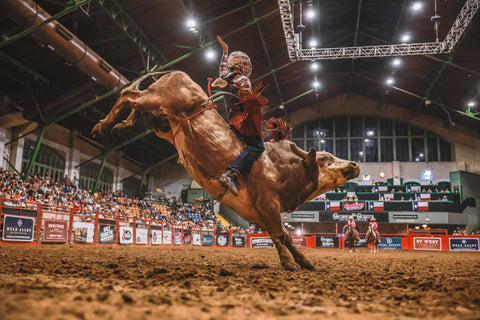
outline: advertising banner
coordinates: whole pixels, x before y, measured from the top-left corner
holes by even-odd
[[[33,241],[34,235],[34,226],[35,220],[34,218],[22,217],[16,216],[4,215],[3,236],[3,240],[10,241]]]
[[[442,249],[441,238],[435,237],[414,237],[414,250],[426,250],[441,251]]]
[[[349,217],[353,216],[356,222],[369,222],[371,218],[375,218],[377,222],[389,222],[389,217],[388,212],[372,211],[360,212],[356,212],[340,211],[338,212],[319,212],[319,222],[335,222],[346,223],[349,219]]]
[[[402,238],[400,237],[382,237],[381,240],[381,242],[378,246],[379,249],[402,249]]]
[[[136,228],[135,241],[136,244],[148,244],[148,229],[144,228]]]
[[[204,231],[202,233],[202,245],[205,246],[213,246],[214,241],[213,232],[205,231]]]
[[[253,248],[265,248],[272,249],[276,247],[270,237],[251,237],[250,240],[250,247]]]
[[[298,247],[306,248],[306,238],[302,237],[296,237],[292,236],[292,241],[295,246]]]
[[[67,242],[68,238],[68,221],[52,220],[44,220],[44,231],[43,242]]]
[[[115,242],[115,226],[109,225],[104,225],[100,224],[99,227],[98,242],[101,243],[108,243],[110,244]]]
[[[229,232],[217,232],[215,235],[215,242],[216,246],[229,246],[230,240],[230,236]]]
[[[316,237],[316,247],[319,248],[339,248],[340,246],[339,236],[327,235],[321,235],[317,234]]]
[[[119,230],[120,244],[133,244],[133,227],[120,227]]]
[[[325,205],[325,210],[328,211],[337,211],[341,210],[341,206],[340,201],[327,201]]]
[[[247,237],[245,233],[232,233],[232,246],[235,247],[245,247],[246,245],[246,241]]]
[[[174,228],[173,235],[173,241],[174,245],[181,245],[182,243],[182,230],[177,228]]]
[[[193,230],[192,235],[192,244],[196,246],[200,246],[202,244],[201,241],[201,235],[199,230]]]
[[[94,230],[95,226],[93,223],[83,222],[74,222],[73,230],[74,236],[74,237],[73,241],[78,242],[89,243],[93,243]]]
[[[356,201],[354,202],[343,202],[343,210],[350,211],[361,211],[365,210],[365,204],[364,202],[360,202]]]
[[[191,229],[184,229],[183,232],[183,243],[184,245],[188,245],[192,244],[192,233]]]
[[[169,227],[164,227],[163,232],[163,244],[167,244],[168,245],[172,244],[172,229]]]
[[[449,247],[450,251],[467,251],[478,252],[480,251],[479,246],[479,239],[477,238],[449,238]]]
[[[153,230],[153,228],[150,232],[151,242],[152,245],[158,245],[162,244],[162,230]]]

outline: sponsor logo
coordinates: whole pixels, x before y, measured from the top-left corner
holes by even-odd
[[[479,243],[479,239],[477,238],[449,238],[449,245],[450,251],[473,251],[477,252],[480,251]]]
[[[441,243],[441,238],[426,237],[420,238],[422,237],[414,237],[414,250],[427,250],[440,251],[442,250]]]

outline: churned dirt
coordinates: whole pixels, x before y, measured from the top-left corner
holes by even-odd
[[[129,319],[350,319],[480,319],[480,253],[428,252],[407,252],[398,250],[384,250],[375,255],[364,249],[354,253],[336,249],[302,249],[317,267],[312,271],[286,272],[280,265],[275,250],[264,249],[193,247],[101,247],[76,245],[44,246],[0,246],[0,319]]]

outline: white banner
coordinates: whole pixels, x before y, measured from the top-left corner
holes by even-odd
[[[151,233],[151,244],[154,245],[158,245],[162,244],[162,230],[151,230],[150,235]]]
[[[200,246],[201,244],[201,237],[200,233],[193,233],[192,236],[192,244],[195,245]]]
[[[120,227],[120,234],[119,236],[120,240],[120,244],[133,244],[133,228],[131,227]]]
[[[136,228],[136,233],[135,237],[136,237],[135,243],[138,244],[148,244],[148,229],[142,228]]]
[[[72,239],[76,242],[80,242],[93,243],[94,230],[95,226],[93,223],[81,222],[74,222],[74,239]]]
[[[172,244],[172,230],[166,229],[164,229],[163,234],[163,244]]]

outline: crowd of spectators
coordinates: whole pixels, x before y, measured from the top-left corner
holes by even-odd
[[[76,214],[86,217],[90,217],[98,214],[100,218],[115,217],[118,213],[120,220],[134,220],[146,223],[151,219],[158,223],[169,223],[180,225],[204,228],[224,228],[221,222],[212,210],[209,202],[187,203],[182,203],[173,197],[162,203],[145,199],[135,199],[127,197],[123,192],[98,191],[93,194],[80,188],[75,176],[72,182],[66,175],[64,179],[55,181],[48,176],[30,175],[29,179],[25,179],[17,174],[0,169],[0,198],[4,198],[4,205],[16,205],[20,203],[26,207],[34,207],[40,202],[45,208],[49,207],[58,210],[70,211],[72,207]]]

